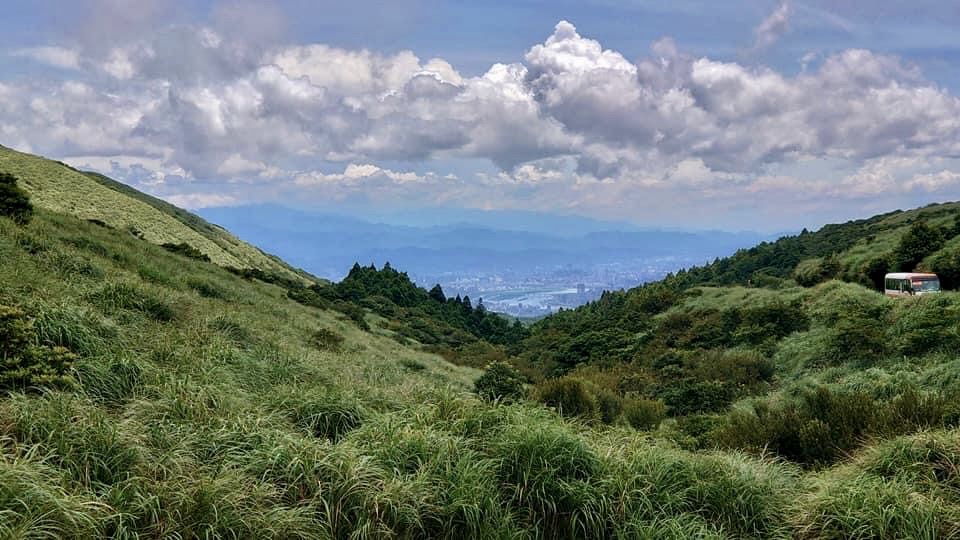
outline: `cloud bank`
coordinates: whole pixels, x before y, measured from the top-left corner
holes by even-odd
[[[243,199],[236,185],[256,185],[249,193],[285,192],[332,201],[361,195],[368,201],[540,208],[640,219],[672,204],[691,209],[726,202],[738,205],[761,197],[853,199],[907,193],[955,193],[960,185],[960,100],[900,59],[854,48],[828,55],[792,76],[764,67],[695,56],[667,38],[653,44],[647,56],[633,60],[581,34],[571,22],[561,21],[543,42],[530,47],[519,63],[495,64],[478,76],[466,76],[442,58],[421,59],[410,50],[387,54],[312,44],[283,44],[272,38],[246,40],[239,34],[201,26],[170,25],[105,47],[51,45],[12,53],[63,70],[62,77],[0,80],[0,143],[112,171],[177,200],[228,204]],[[785,30],[791,7],[785,2],[755,29],[755,49],[769,48]],[[190,197],[191,182],[220,185],[221,196]]]

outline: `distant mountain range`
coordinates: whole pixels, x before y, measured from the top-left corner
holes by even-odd
[[[274,205],[199,209],[204,218],[227,228],[245,239],[316,275],[332,279],[341,279],[355,262],[381,264],[388,262],[415,275],[474,274],[507,272],[524,273],[566,267],[640,264],[654,259],[671,258],[681,267],[693,262],[700,263],[771,238],[757,233],[746,232],[645,230],[630,224],[529,212],[487,212],[475,210],[452,210],[428,216],[398,215],[386,217],[393,223],[376,223],[351,217],[300,210]],[[422,223],[429,219],[440,226],[413,226],[403,223]]]

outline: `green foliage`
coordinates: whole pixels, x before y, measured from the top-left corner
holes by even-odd
[[[666,405],[661,401],[638,398],[625,400],[623,407],[623,416],[627,423],[632,427],[638,430],[647,430],[656,428],[666,416]]]
[[[577,417],[587,420],[596,420],[600,418],[600,405],[595,394],[596,390],[594,386],[578,377],[566,376],[561,378],[548,380],[538,385],[535,389],[535,399],[554,409],[563,416],[570,417]]]
[[[17,178],[9,173],[0,172],[0,215],[8,218],[20,225],[25,225],[30,222],[34,211],[28,195],[21,189],[17,185]]]
[[[69,387],[72,383],[69,371],[77,356],[65,348],[57,346],[51,347],[34,345],[33,321],[19,308],[0,305],[0,392],[43,387]]]
[[[160,246],[166,250],[179,255],[193,259],[206,262],[210,262],[210,257],[198,249],[185,242],[179,243],[165,243]]]
[[[725,410],[735,397],[735,391],[731,385],[722,381],[708,380],[698,380],[689,378],[666,382],[660,386],[656,393],[657,397],[663,400],[672,416],[677,416]]]
[[[870,259],[864,263],[861,272],[863,284],[871,287],[875,290],[880,291],[884,290],[884,284],[885,276],[890,270],[891,265],[890,261],[890,257],[884,256],[878,256]]]
[[[923,259],[941,249],[945,241],[943,231],[937,227],[932,227],[922,220],[915,222],[905,233],[894,251],[893,258],[894,265],[899,271],[910,272],[914,271]]]
[[[187,285],[201,296],[207,298],[212,298],[224,300],[230,300],[230,295],[227,290],[215,283],[207,280],[197,279],[187,279]]]
[[[832,255],[820,233],[802,233],[802,254],[768,246],[749,256],[772,263],[750,270],[745,260],[716,264],[717,273],[687,272],[637,290],[612,293],[581,309],[561,312],[494,345],[480,336],[497,335],[496,328],[471,327],[480,302],[422,291],[407,299],[397,271],[376,270],[357,301],[262,272],[238,271],[243,280],[216,266],[177,259],[127,234],[125,224],[102,227],[40,208],[27,229],[0,222],[0,304],[22,303],[20,337],[0,341],[47,351],[64,346],[80,355],[67,371],[76,381],[72,387],[0,397],[0,537],[233,538],[633,538],[956,537],[960,503],[956,495],[960,382],[953,293],[894,302],[856,285],[830,281],[808,289],[783,285],[793,271],[776,264]],[[402,342],[433,342],[431,350],[474,367],[505,360],[539,383],[534,394],[555,385],[553,407],[584,412],[571,420],[530,402],[491,403],[470,394],[481,371],[454,365]],[[864,261],[890,253],[912,212],[841,226],[835,238],[857,252],[856,260],[839,253],[841,279],[862,282]],[[840,350],[863,347],[863,319],[876,319],[888,346],[865,364]],[[309,344],[316,328],[336,329],[351,346],[321,353]],[[721,280],[743,274],[751,287],[686,287],[700,278]],[[157,325],[145,297],[176,307],[176,317]],[[194,292],[190,283],[213,283],[237,301],[225,302]],[[332,309],[378,322],[370,333],[339,321]],[[103,283],[60,254],[90,263],[123,284]],[[932,226],[953,218],[935,206],[924,211]],[[836,346],[839,334],[856,346]],[[876,234],[877,250],[861,233]]]
[[[960,319],[960,305],[953,296],[936,295],[932,296],[924,296],[909,304],[899,304],[895,313],[896,323],[891,327],[892,340],[897,353],[901,355],[918,357],[936,351],[940,351],[955,354],[960,351],[960,333],[957,324]]]
[[[104,310],[111,310],[123,309],[141,312],[155,320],[163,322],[168,322],[174,319],[176,313],[171,305],[154,294],[138,286],[127,283],[114,283],[105,286],[91,295],[91,300]]]
[[[924,261],[924,265],[932,272],[936,273],[940,280],[942,289],[947,290],[955,290],[960,288],[960,250],[957,245],[953,245],[938,252],[929,257]]]
[[[310,337],[311,342],[318,350],[335,352],[340,350],[346,340],[342,335],[328,328],[318,328]]]
[[[523,377],[508,362],[497,361],[488,365],[484,372],[474,383],[474,391],[483,399],[489,401],[499,401],[510,402],[522,399],[525,394]]]
[[[793,461],[813,466],[829,465],[846,456],[873,436],[901,434],[943,425],[944,421],[949,418],[949,399],[940,395],[919,392],[912,388],[905,388],[891,400],[881,400],[861,391],[835,390],[825,385],[803,390],[797,395],[785,400],[756,401],[731,413],[723,424],[713,435],[716,442],[723,446],[761,451],[770,451]]]
[[[312,287],[318,295],[332,301],[337,300],[355,303],[359,302],[386,317],[403,322],[401,333],[413,334],[424,344],[439,344],[444,342],[444,336],[459,331],[494,344],[514,343],[526,334],[522,325],[510,323],[507,319],[485,310],[479,303],[475,308],[468,298],[447,299],[440,287],[436,286],[429,292],[415,285],[404,272],[399,272],[386,263],[380,270],[373,266],[365,267],[355,264],[344,280],[332,286],[316,286]],[[457,342],[447,342],[448,345],[459,346]]]
[[[283,405],[289,409],[291,418],[298,427],[302,428],[315,437],[337,442],[350,432],[356,429],[363,423],[366,413],[358,402],[335,393],[329,393],[324,395],[305,397]]]
[[[835,255],[831,255],[825,258],[817,257],[801,261],[796,267],[793,276],[797,283],[804,287],[810,287],[836,277],[840,269],[839,261]]]

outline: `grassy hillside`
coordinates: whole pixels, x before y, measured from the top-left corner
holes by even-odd
[[[340,314],[293,302],[279,286],[242,278],[215,265],[172,253],[124,232],[41,208],[27,226],[0,217],[0,455],[0,538],[793,538],[939,538],[960,534],[960,433],[949,428],[896,437],[851,450],[852,456],[809,469],[747,446],[742,452],[726,439],[707,449],[696,442],[697,431],[674,419],[649,432],[587,419],[568,419],[532,401],[501,403],[481,400],[471,391],[480,371],[456,366],[397,342],[387,323],[368,311],[362,320],[369,332]],[[820,380],[857,389],[880,387],[886,399],[905,381],[950,387],[954,363],[944,357],[940,362],[903,360],[898,369],[815,373]],[[769,297],[751,299],[752,289],[704,289],[654,316],[662,320],[688,311],[765,305]],[[873,293],[848,285],[827,284],[818,296],[802,288],[782,291],[829,321],[829,307]],[[810,420],[804,440],[813,440],[826,429]],[[806,350],[793,333],[776,343]],[[913,417],[930,419],[931,401]],[[784,367],[798,373],[816,366],[804,364]],[[867,305],[888,305],[871,297]]]
[[[36,206],[57,212],[73,215],[86,220],[98,220],[112,227],[138,235],[155,244],[174,244],[187,243],[206,255],[217,265],[238,268],[258,268],[262,270],[300,279],[308,277],[302,272],[297,271],[281,261],[238,239],[223,229],[209,223],[190,213],[98,174],[80,172],[61,163],[22,153],[0,146],[0,171],[15,175]]]

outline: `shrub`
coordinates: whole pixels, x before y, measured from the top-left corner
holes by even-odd
[[[666,407],[663,401],[638,398],[630,399],[624,399],[623,408],[623,414],[624,418],[629,425],[635,429],[640,430],[647,430],[656,428],[666,416]]]
[[[400,365],[406,369],[412,372],[421,372],[426,370],[427,366],[422,363],[415,360],[404,358],[399,361]]]
[[[726,350],[722,351],[706,351],[697,358],[692,374],[699,380],[710,380],[728,382],[740,387],[754,387],[759,384],[768,382],[772,379],[775,372],[775,366],[771,361],[761,354],[755,351],[733,350]]]
[[[325,328],[320,328],[311,335],[310,341],[318,350],[325,351],[339,351],[346,339],[340,334],[332,330]]]
[[[735,392],[729,384],[719,381],[700,381],[690,378],[686,378],[665,383],[657,390],[656,394],[666,405],[671,416],[679,416],[707,412],[714,412],[726,409],[735,397]]]
[[[840,267],[838,259],[834,256],[823,258],[818,257],[804,260],[799,263],[794,271],[794,278],[798,284],[804,287],[810,287],[833,278],[838,274]]]
[[[885,413],[869,395],[861,392],[841,392],[821,386],[802,392],[799,396],[780,402],[756,402],[747,407],[733,410],[713,435],[720,446],[749,449],[760,452],[770,450],[789,460],[808,465],[826,465],[834,462],[862,444],[865,438],[877,432],[884,424]]]
[[[864,365],[872,364],[885,356],[888,348],[888,341],[885,334],[886,325],[882,319],[867,318],[862,315],[850,315],[842,318],[835,323],[831,329],[827,339],[825,352],[827,361],[834,365],[849,363]]]
[[[563,416],[570,417],[578,417],[589,420],[594,420],[600,418],[600,406],[595,395],[595,387],[591,384],[578,378],[570,376],[566,376],[558,379],[547,380],[536,387],[535,396],[538,401],[554,409]]]
[[[57,347],[34,346],[33,321],[27,318],[24,312],[18,308],[0,305],[0,391],[9,390],[22,390],[33,387],[69,387],[72,383],[69,373],[72,364],[78,357],[65,348]]]
[[[180,243],[165,243],[160,246],[167,250],[167,251],[200,261],[210,262],[210,258],[200,250],[185,242]]]
[[[921,221],[916,221],[902,237],[894,252],[894,265],[899,271],[912,272],[923,259],[941,249],[945,241],[942,230],[936,227],[932,227]]]
[[[474,390],[482,399],[489,401],[501,400],[509,402],[521,399],[525,392],[522,376],[508,363],[504,361],[495,361],[487,366],[483,374],[475,381]]]
[[[26,192],[17,186],[17,179],[13,175],[0,172],[0,215],[7,217],[19,225],[26,225],[31,220],[33,213],[33,207]]]
[[[957,331],[957,322],[960,318],[960,302],[955,301],[952,296],[942,295],[925,296],[907,305],[901,303],[895,313],[896,321],[892,328],[893,340],[898,353],[907,356],[921,356],[933,351],[953,353],[960,351],[960,336]]]
[[[927,259],[925,263],[929,270],[937,274],[940,280],[942,288],[946,290],[955,290],[960,288],[960,249],[954,248],[943,249]]]
[[[891,256],[887,256],[879,256],[872,258],[863,264],[860,271],[862,277],[860,281],[878,291],[883,291],[885,276],[889,271],[891,266],[890,260]]]

